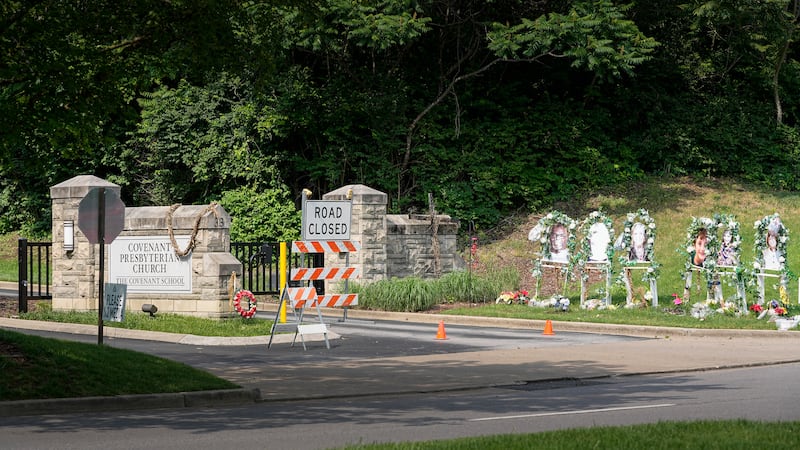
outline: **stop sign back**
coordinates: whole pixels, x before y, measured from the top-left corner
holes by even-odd
[[[102,219],[103,237],[103,243],[111,243],[124,228],[125,206],[115,191],[101,187],[90,190],[79,203],[78,212],[78,226],[91,244],[100,243],[100,228]],[[101,197],[104,202],[101,204]]]

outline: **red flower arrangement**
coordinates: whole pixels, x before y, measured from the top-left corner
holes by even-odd
[[[498,298],[496,299],[496,303],[501,304],[526,303],[529,299],[527,290],[520,290],[515,292],[507,291],[502,292]]]

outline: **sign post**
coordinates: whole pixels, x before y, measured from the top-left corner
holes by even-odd
[[[109,243],[117,237],[124,227],[125,206],[115,191],[107,190],[103,187],[91,189],[79,203],[78,214],[78,226],[91,244],[99,243],[99,275],[100,273],[98,304],[98,345],[103,345],[103,318],[105,258],[105,243]]]

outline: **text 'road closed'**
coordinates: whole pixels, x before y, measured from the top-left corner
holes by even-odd
[[[303,211],[303,239],[346,240],[350,240],[351,204],[349,201],[312,201],[310,200],[305,203]]]

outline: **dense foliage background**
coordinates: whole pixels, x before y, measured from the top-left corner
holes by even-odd
[[[46,232],[49,228],[49,187],[79,174],[93,174],[121,185],[128,206],[221,201],[239,217],[250,211],[284,211],[265,216],[264,223],[242,223],[243,236],[280,238],[297,225],[286,206],[299,203],[301,189],[308,188],[317,196],[348,183],[361,183],[388,193],[392,212],[426,209],[428,193],[433,193],[439,211],[489,227],[511,211],[539,209],[580,191],[633,180],[650,173],[731,176],[789,191],[800,188],[799,162],[800,62],[796,41],[799,2],[786,0],[664,0],[655,2],[479,0],[339,0],[247,1],[238,0],[8,1],[0,3],[0,231]]]

